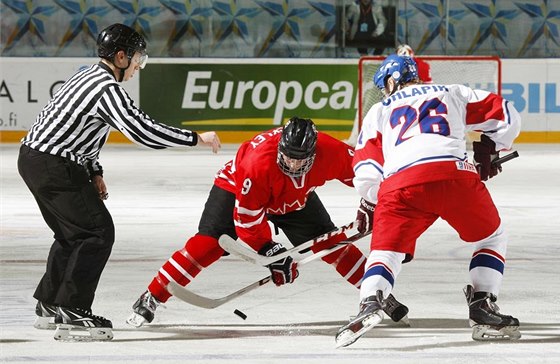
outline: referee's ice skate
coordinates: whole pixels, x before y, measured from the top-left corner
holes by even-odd
[[[111,321],[100,316],[93,315],[91,311],[87,309],[58,307],[55,319],[55,323],[57,327],[54,336],[54,340],[65,341],[105,341],[113,339],[112,325]]]
[[[509,315],[503,315],[499,313],[499,308],[496,303],[497,297],[491,293],[485,292],[474,292],[474,286],[468,285],[463,289],[469,306],[469,321],[470,325],[473,329],[472,338],[478,341],[503,340],[518,340],[521,336],[519,329],[519,320]]]
[[[38,301],[36,305],[35,311],[37,316],[34,325],[35,328],[40,329],[55,329],[57,325],[53,322],[56,314],[57,308],[56,306],[44,303],[45,302]]]
[[[340,328],[335,338],[336,348],[345,347],[350,345],[357,341],[361,336],[381,322],[383,319],[383,296],[382,291],[377,291],[377,295],[366,297],[360,304],[360,310],[358,314],[355,318],[351,319],[349,323]]]

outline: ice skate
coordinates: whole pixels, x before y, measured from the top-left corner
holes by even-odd
[[[335,338],[336,348],[345,347],[352,344],[368,331],[381,322],[384,316],[382,307],[383,297],[382,291],[377,291],[377,295],[365,298],[360,304],[360,311],[356,317],[350,320],[350,322],[341,328],[339,330]]]
[[[406,325],[406,326],[410,326],[410,322],[407,315],[409,311],[408,307],[396,300],[396,298],[390,293],[387,298],[383,302],[383,311],[390,317],[392,321],[396,322],[400,322]]]
[[[54,340],[65,341],[106,341],[113,339],[112,325],[111,321],[100,316],[93,315],[91,311],[87,309],[58,307],[56,317],[55,315],[56,330],[54,336]]]
[[[468,285],[463,289],[469,306],[469,323],[473,330],[472,336],[473,340],[481,341],[504,340],[518,340],[521,336],[519,329],[519,320],[511,316],[499,314],[499,308],[496,303],[497,297],[491,293],[485,292],[474,292],[474,286]]]
[[[163,305],[148,291],[144,292],[134,304],[132,308],[133,308],[134,312],[129,317],[126,321],[129,325],[136,327],[140,327],[146,323],[151,323],[154,318],[155,312],[158,306]]]
[[[34,323],[34,327],[38,329],[56,329],[56,325],[54,321],[55,315],[56,315],[57,307],[54,305],[47,304],[38,300],[35,310],[37,317]]]

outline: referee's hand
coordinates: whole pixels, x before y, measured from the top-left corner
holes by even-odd
[[[213,153],[217,153],[221,147],[221,143],[220,140],[218,136],[215,132],[211,131],[212,132],[206,132],[198,134],[199,138],[198,142],[211,147]]]
[[[99,194],[99,198],[102,200],[107,200],[108,198],[108,194],[106,185],[102,176],[98,175],[94,175],[92,179],[92,182],[94,185]]]

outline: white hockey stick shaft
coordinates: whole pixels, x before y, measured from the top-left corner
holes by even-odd
[[[220,306],[261,286],[272,280],[271,276],[267,276],[239,290],[221,298],[213,299],[199,295],[189,290],[173,281],[169,282],[167,289],[172,295],[181,300],[192,305],[207,309],[212,309]]]
[[[271,276],[267,276],[226,296],[215,299],[199,295],[189,290],[173,281],[169,282],[167,289],[172,295],[179,299],[192,305],[207,309],[212,309],[220,306],[255,289],[264,285],[271,281]],[[307,257],[298,262],[298,265],[304,265],[349,245],[342,242],[334,246],[323,250],[322,250]],[[362,234],[360,238],[369,235],[367,234]],[[359,240],[357,238],[352,241]]]
[[[219,244],[224,250],[245,260],[254,264],[265,266],[289,256],[307,249],[318,243],[325,241],[337,235],[348,232],[351,230],[357,229],[358,224],[357,220],[350,223],[299,245],[279,254],[269,257],[260,255],[246,244],[240,241],[236,241],[229,236],[224,234],[219,239]],[[362,237],[360,233],[357,233],[346,239],[347,242],[354,241],[353,239]]]

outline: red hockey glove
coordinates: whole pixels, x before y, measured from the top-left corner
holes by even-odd
[[[485,181],[495,176],[502,171],[501,165],[493,165],[492,162],[499,157],[499,152],[495,150],[496,146],[494,141],[484,134],[482,133],[480,141],[474,141],[473,143],[474,159],[475,165],[482,181]]]
[[[375,208],[375,204],[369,202],[362,198],[360,201],[360,205],[357,211],[357,215],[356,219],[358,222],[358,231],[361,233],[372,231],[373,227],[373,216]]]
[[[289,256],[285,258],[272,263],[268,265],[272,277],[272,281],[278,286],[288,283],[292,283],[299,275],[297,268],[297,263],[293,261],[292,257]],[[272,241],[268,241],[258,252],[259,254],[265,256],[270,257],[286,251],[286,248],[282,244]]]

